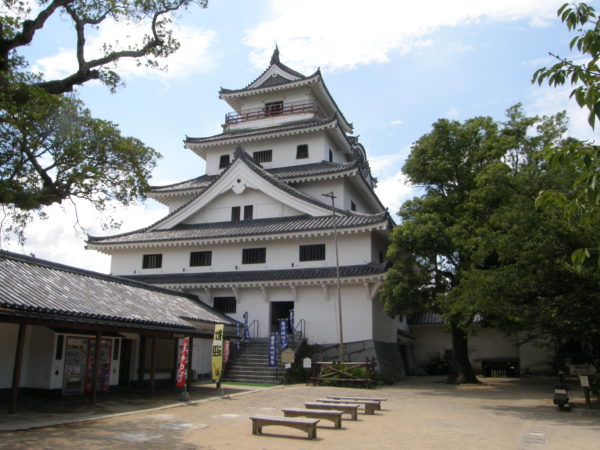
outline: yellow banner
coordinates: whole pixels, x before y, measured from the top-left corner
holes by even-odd
[[[223,342],[224,324],[216,324],[215,326],[213,342],[212,351],[212,377],[214,381],[219,381],[221,377],[222,373],[223,363]]]

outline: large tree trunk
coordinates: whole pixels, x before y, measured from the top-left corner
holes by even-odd
[[[464,330],[454,323],[451,323],[452,340],[453,348],[453,358],[451,366],[451,373],[445,382],[452,384],[457,384],[470,383],[479,384],[480,382],[475,375],[468,357],[468,339]]]

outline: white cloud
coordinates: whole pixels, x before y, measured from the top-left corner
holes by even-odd
[[[408,153],[409,149],[402,149],[398,153],[369,157],[369,162],[373,175],[378,178],[378,184],[375,190],[384,206],[389,208],[390,213],[394,215],[398,212],[399,208],[403,202],[414,196],[413,187],[407,182],[405,177],[401,170],[403,164]]]
[[[383,124],[382,127],[392,127],[399,126],[403,124],[403,121],[401,120],[392,120],[388,122]]]
[[[556,19],[556,11],[564,0],[454,0],[432,0],[428,2],[401,2],[394,0],[373,0],[367,4],[361,0],[305,0],[301,2],[293,0],[271,0],[272,19],[263,22],[247,32],[243,42],[254,49],[251,53],[251,62],[259,68],[265,66],[276,42],[284,52],[286,64],[308,73],[319,66],[329,71],[355,68],[360,65],[388,62],[394,52],[407,53],[427,43],[429,34],[443,27],[452,27],[485,21],[493,22],[525,20],[532,26],[540,27]],[[469,49],[463,45],[462,50]]]
[[[453,106],[450,106],[444,116],[445,118],[453,120],[457,120],[459,118],[460,114],[458,110],[458,109]]]
[[[593,140],[597,142],[600,140],[600,135],[598,131],[594,131],[587,122],[588,110],[580,108],[574,99],[569,98],[572,87],[568,86],[553,88],[546,86],[531,86],[528,100],[524,105],[528,113],[534,115],[553,115],[561,111],[565,110],[569,118],[569,134],[576,138],[584,140]]]
[[[77,212],[81,226],[86,230],[84,231],[78,226],[74,208],[68,201],[63,205],[55,205],[45,208],[49,218],[45,220],[37,218],[27,227],[25,235],[27,240],[22,248],[14,241],[2,244],[2,249],[28,255],[33,253],[36,257],[80,268],[106,273],[110,271],[110,256],[91,250],[85,250],[86,232],[92,235],[103,235],[120,233],[137,229],[147,226],[165,216],[166,212],[165,208],[153,209],[143,205],[133,205],[126,208],[114,202],[115,211],[111,216],[118,220],[122,220],[123,224],[119,230],[103,231],[100,225],[103,218],[93,207],[82,201],[77,201]]]
[[[216,67],[216,63],[209,49],[217,34],[213,31],[172,24],[173,36],[181,43],[180,49],[159,64],[168,66],[168,70],[164,71],[138,64],[138,59],[124,58],[117,63],[118,72],[123,78],[144,77],[158,78],[163,80],[182,79],[201,73],[208,73]],[[149,31],[148,26],[136,25],[115,22],[111,20],[105,20],[97,32],[88,36],[86,44],[86,57],[88,61],[103,55],[103,44],[108,43],[114,44],[115,50],[127,49],[129,45],[133,45],[141,43],[145,34]],[[34,70],[42,73],[45,79],[51,79],[60,78],[68,75],[76,70],[77,64],[74,49],[62,48],[56,54],[38,59],[33,66]]]

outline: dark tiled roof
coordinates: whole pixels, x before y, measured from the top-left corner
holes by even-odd
[[[410,325],[441,325],[447,323],[447,321],[441,314],[435,313],[426,313],[416,314],[412,315],[407,318],[407,323]],[[473,319],[473,323],[481,323],[483,320],[482,314],[476,313]]]
[[[200,303],[195,296],[183,294],[125,279],[97,273],[3,251],[0,251],[0,314],[34,314],[82,322],[121,324],[131,328],[182,329],[195,329],[193,325],[185,321],[183,317],[199,321],[218,323],[235,324],[233,320],[205,305]]]
[[[179,225],[167,230],[158,230],[135,232],[110,237],[89,237],[89,244],[114,244],[190,240],[213,239],[222,238],[300,232],[334,229],[334,216],[297,216],[261,219],[248,221],[208,223],[188,225]],[[338,229],[361,227],[383,222],[389,220],[384,213],[374,215],[359,215],[337,216],[337,225]]]
[[[265,134],[273,134],[287,131],[307,129],[319,126],[332,124],[338,120],[335,115],[324,119],[314,119],[289,123],[277,126],[253,129],[244,129],[234,130],[224,133],[207,137],[190,137],[186,136],[185,143],[207,143],[233,139],[242,138]]]
[[[129,279],[155,284],[211,284],[261,282],[286,281],[312,279],[336,278],[336,267],[322,267],[320,268],[302,268],[278,270],[244,271],[193,273],[162,274],[154,275],[127,275]],[[386,264],[369,263],[364,265],[344,266],[340,267],[340,278],[346,278],[384,274],[387,267]]]
[[[168,185],[158,186],[151,186],[152,192],[153,193],[173,192],[184,191],[194,189],[198,189],[207,187],[218,175],[206,175],[206,174],[199,177]]]
[[[270,173],[283,180],[289,179],[333,174],[352,170],[356,168],[356,161],[345,163],[338,163],[326,161],[321,161],[323,162],[277,168],[266,170]]]
[[[267,169],[265,170],[283,181],[290,179],[329,175],[352,170],[356,168],[356,161],[345,163],[338,163],[326,161],[320,162],[279,168]],[[173,193],[191,191],[206,188],[219,175],[204,175],[192,179],[169,185],[159,186],[152,186],[152,194]]]

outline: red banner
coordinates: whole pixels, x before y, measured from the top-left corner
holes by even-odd
[[[187,375],[188,353],[189,338],[187,337],[183,339],[183,344],[179,360],[179,365],[177,373],[176,386],[179,387],[183,387],[186,385]]]
[[[223,360],[224,358],[223,364],[226,364],[228,361],[230,354],[230,342],[231,341],[227,340],[225,341],[224,342],[224,355]]]

